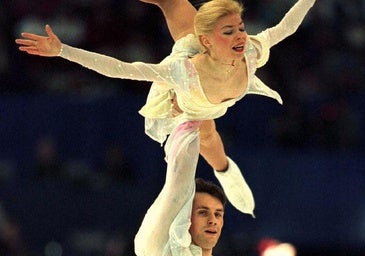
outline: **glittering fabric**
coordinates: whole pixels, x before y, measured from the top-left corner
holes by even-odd
[[[257,94],[273,98],[282,104],[282,99],[278,93],[267,86],[255,75],[256,69],[264,65],[269,57],[269,49],[282,40],[296,31],[310,7],[314,4],[315,0],[300,0],[292,7],[279,24],[254,36],[250,36],[246,43],[245,56],[249,76],[246,92],[236,98],[217,104],[210,103],[205,96],[200,83],[198,73],[189,58],[200,51],[200,47],[194,35],[190,34],[176,42],[170,55],[158,64],[149,64],[140,62],[128,63],[103,55],[90,52],[64,45],[60,56],[94,70],[104,75],[115,78],[149,81],[153,82],[146,104],[139,112],[145,117],[145,131],[150,137],[159,142],[163,143],[176,125],[188,120],[194,120],[215,119],[225,114],[228,108],[248,94]],[[175,94],[183,113],[177,116],[173,116],[171,100]]]
[[[205,96],[201,87],[198,74],[189,58],[199,51],[199,45],[193,35],[188,35],[176,42],[170,55],[159,64],[149,64],[140,62],[128,63],[103,55],[94,53],[64,45],[60,56],[89,68],[109,77],[147,81],[153,82],[146,104],[139,112],[145,117],[146,133],[160,143],[164,142],[168,134],[171,134],[165,145],[167,164],[166,180],[163,188],[155,201],[149,209],[135,238],[135,251],[138,256],[201,256],[201,248],[192,243],[189,231],[191,212],[195,190],[195,171],[199,154],[199,135],[198,130],[199,122],[184,122],[189,121],[219,118],[226,113],[227,109],[248,94],[255,94],[270,97],[282,103],[280,95],[271,89],[255,76],[256,69],[262,66],[268,61],[270,48],[288,36],[295,32],[315,0],[299,0],[285,16],[279,24],[254,36],[250,36],[245,47],[245,56],[248,72],[248,85],[246,91],[239,97],[217,104],[210,103]],[[226,193],[230,194],[232,190],[242,188],[242,184],[237,184],[237,173],[233,175],[225,173],[217,176]],[[173,115],[171,101],[175,94],[183,113],[177,116]],[[254,206],[252,201],[249,208]]]

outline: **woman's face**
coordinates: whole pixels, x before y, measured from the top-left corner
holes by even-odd
[[[244,24],[239,14],[230,14],[219,19],[216,24],[211,34],[208,35],[201,39],[203,43],[208,49],[212,57],[218,59],[222,61],[231,61],[234,59],[242,59],[244,52],[244,48],[247,36],[245,29]]]

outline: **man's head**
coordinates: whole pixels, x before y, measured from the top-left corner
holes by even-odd
[[[213,247],[217,244],[224,222],[223,215],[224,217],[224,209],[226,201],[226,198],[222,189],[213,183],[198,178],[196,181],[196,193],[194,199],[191,220],[190,232],[193,243],[197,245],[203,249],[203,251],[212,251]]]
[[[211,182],[200,178],[196,178],[195,180],[196,188],[195,190],[197,194],[198,192],[202,193],[206,193],[216,198],[222,203],[223,207],[225,207],[227,200],[227,199],[222,188]]]

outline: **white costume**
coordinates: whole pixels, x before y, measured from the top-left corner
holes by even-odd
[[[195,190],[195,175],[197,164],[199,154],[195,153],[199,150],[199,132],[198,134],[199,121],[182,123],[174,130],[168,140],[165,148],[167,159],[167,170],[165,183],[159,195],[147,212],[140,228],[135,238],[135,253],[139,256],[201,256],[203,252],[201,248],[193,244],[189,231],[191,214]],[[238,169],[234,169],[224,173],[225,178],[222,182],[227,187],[237,183],[236,175],[241,175]],[[237,189],[248,188],[247,183],[242,183],[237,186],[233,186]]]
[[[148,64],[140,62],[128,63],[103,55],[64,45],[59,56],[82,65],[109,77],[127,79],[149,81],[153,82],[146,104],[139,112],[145,117],[146,133],[156,141],[163,143],[170,134],[165,147],[168,165],[165,184],[159,196],[147,212],[140,229],[135,239],[135,251],[138,256],[201,256],[201,248],[192,244],[189,229],[192,205],[195,192],[195,171],[199,153],[198,127],[199,121],[215,119],[225,114],[228,108],[248,94],[256,94],[271,97],[282,103],[280,95],[268,87],[255,76],[256,69],[264,65],[269,57],[269,51],[271,47],[296,31],[306,14],[313,5],[316,0],[299,0],[287,13],[279,24],[254,36],[250,36],[246,43],[244,56],[246,61],[248,74],[248,85],[246,91],[239,97],[217,104],[213,104],[208,101],[201,87],[199,76],[190,58],[199,51],[200,47],[194,35],[188,35],[176,42],[170,55],[158,64]],[[223,173],[215,172],[230,202],[238,209],[243,212],[253,214],[254,204],[253,196],[240,171],[233,161],[229,159],[229,169]],[[183,113],[173,117],[171,99],[175,96]]]
[[[209,120],[218,118],[225,114],[228,108],[248,94],[256,94],[271,97],[282,103],[280,95],[268,87],[259,79],[255,75],[256,69],[264,65],[269,58],[269,51],[271,47],[295,32],[301,23],[308,10],[313,6],[315,0],[299,0],[284,17],[279,24],[254,36],[250,36],[246,43],[244,56],[247,64],[248,78],[248,85],[246,91],[239,97],[217,104],[213,104],[208,101],[202,89],[197,71],[189,58],[197,53],[201,48],[195,36],[190,34],[176,42],[170,55],[158,64],[149,64],[140,62],[126,63],[113,58],[64,45],[60,56],[89,68],[109,77],[127,79],[149,81],[153,82],[146,104],[139,112],[145,117],[145,125],[146,133],[155,140],[161,143],[165,141],[168,134],[180,123],[193,120]],[[176,95],[179,106],[183,113],[173,118],[171,101],[174,94]]]

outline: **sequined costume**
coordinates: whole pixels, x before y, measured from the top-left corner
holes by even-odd
[[[139,111],[145,118],[145,131],[153,139],[161,143],[165,141],[167,136],[177,124],[190,120],[207,120],[219,118],[226,113],[227,109],[248,94],[256,94],[271,97],[282,103],[280,95],[271,89],[255,76],[256,69],[264,65],[269,57],[269,51],[271,47],[296,31],[310,7],[314,4],[315,0],[299,0],[284,17],[278,25],[265,30],[257,35],[249,37],[246,43],[244,56],[246,60],[248,73],[248,85],[246,91],[239,97],[217,104],[213,104],[208,101],[201,87],[198,74],[193,64],[189,58],[198,52],[200,47],[195,37],[190,34],[176,42],[170,55],[158,64],[149,64],[141,62],[127,63],[107,56],[78,49],[64,44],[60,56],[89,68],[109,77],[127,79],[149,81],[153,82],[145,106]],[[183,113],[173,118],[171,99],[176,95],[179,106]]]
[[[201,120],[217,118],[225,114],[228,108],[248,94],[256,94],[270,97],[282,103],[280,95],[268,87],[255,76],[256,69],[264,65],[269,57],[269,51],[271,47],[296,31],[309,9],[313,6],[315,0],[299,0],[286,14],[279,24],[254,36],[250,36],[246,43],[244,56],[246,60],[248,72],[248,85],[246,91],[239,97],[217,104],[210,103],[205,96],[200,85],[199,76],[189,58],[200,50],[194,35],[188,35],[176,42],[170,55],[159,64],[148,64],[140,62],[126,63],[113,58],[64,45],[60,56],[89,68],[109,77],[148,81],[153,82],[146,104],[140,111],[146,121],[146,133],[158,142],[165,142],[167,134],[170,134],[165,146],[168,165],[165,184],[160,194],[148,211],[138,232],[135,239],[135,251],[138,256],[202,256],[202,251],[200,247],[193,244],[189,232],[191,212],[195,190],[194,176],[199,153],[198,126]],[[235,172],[215,173],[226,194],[238,194],[233,190],[241,190],[245,186],[249,190],[238,168],[233,168]],[[252,213],[254,204],[252,194],[243,193],[245,197],[240,202],[244,201],[245,212]],[[183,114],[174,116],[171,100],[175,94]],[[189,122],[192,126],[184,128]]]

